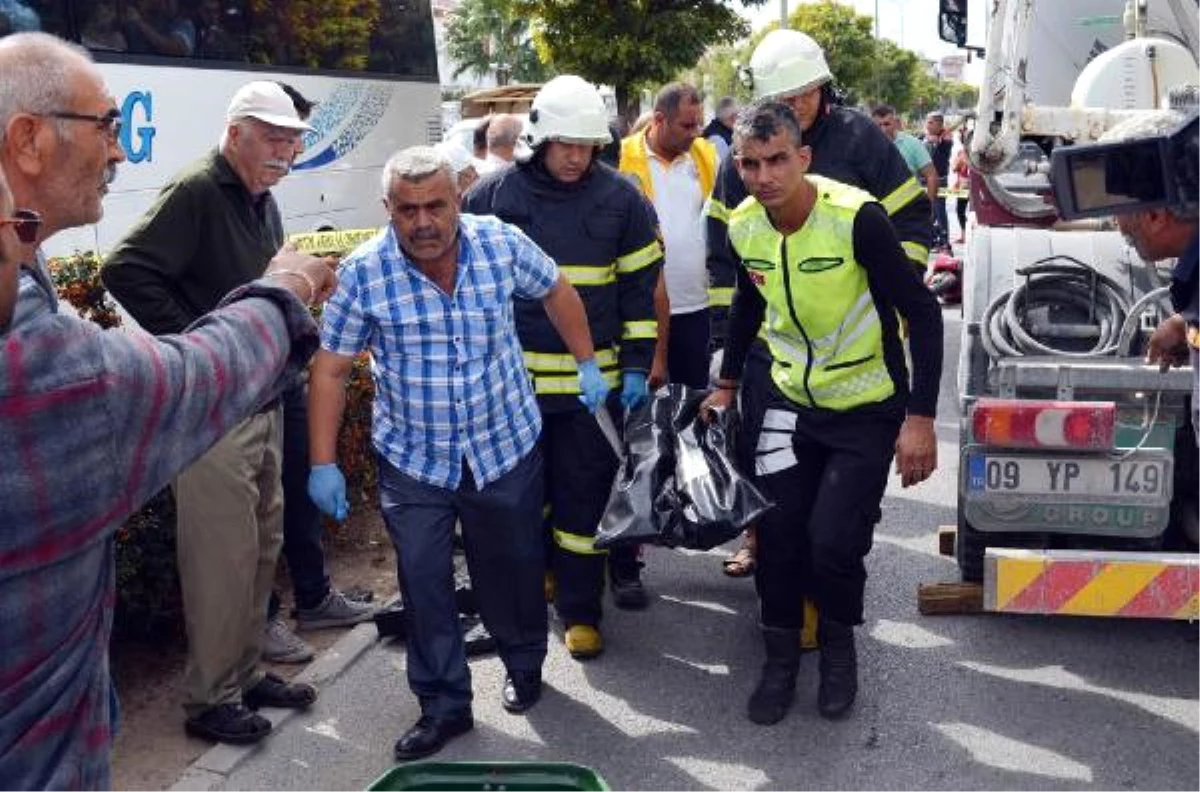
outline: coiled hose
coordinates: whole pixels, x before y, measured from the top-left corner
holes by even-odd
[[[1016,271],[1026,278],[1022,283],[1000,294],[988,304],[981,323],[981,342],[992,361],[1005,357],[1031,355],[1049,355],[1078,358],[1112,355],[1127,355],[1143,311],[1154,301],[1162,301],[1168,289],[1157,289],[1148,293],[1131,306],[1121,285],[1071,256],[1057,255],[1039,260]],[[1069,305],[1086,314],[1095,330],[1096,340],[1090,349],[1059,349],[1035,337],[1025,325],[1025,319],[1031,310]]]

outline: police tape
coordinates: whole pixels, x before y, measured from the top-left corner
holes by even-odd
[[[344,254],[348,253],[361,244],[379,233],[379,228],[373,229],[353,229],[310,232],[293,234],[288,237],[288,241],[302,252],[317,254]]]

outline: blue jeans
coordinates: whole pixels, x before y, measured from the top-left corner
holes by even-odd
[[[545,564],[542,532],[543,476],[541,451],[535,449],[507,473],[479,490],[465,462],[462,484],[455,490],[423,483],[399,471],[382,457],[378,458],[381,507],[386,526],[397,552],[399,583],[408,618],[406,643],[408,682],[425,715],[441,718],[460,716],[471,712],[471,679],[455,600],[452,551],[456,520],[461,525],[467,564],[483,623],[496,640],[498,653],[508,671],[540,671],[546,654],[548,621],[543,589]]]

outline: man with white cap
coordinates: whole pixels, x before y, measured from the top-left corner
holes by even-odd
[[[282,541],[281,413],[277,400],[230,429],[223,439],[176,479],[178,561],[189,649],[184,681],[187,732],[224,743],[254,743],[270,732],[271,722],[252,711],[260,706],[308,707],[317,695],[311,685],[291,684],[258,668],[267,605]],[[288,94],[275,82],[255,81],[241,87],[230,102],[219,147],[179,173],[162,191],[152,207],[108,256],[101,275],[107,288],[143,328],[155,334],[179,333],[216,305],[228,291],[258,278],[285,239],[280,212],[269,190],[288,173],[308,125],[301,121]]]

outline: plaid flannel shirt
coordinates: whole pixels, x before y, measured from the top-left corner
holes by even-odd
[[[453,294],[446,295],[401,252],[391,226],[355,250],[340,266],[338,287],[323,311],[321,348],[348,357],[370,348],[376,392],[371,435],[376,450],[394,467],[418,481],[450,489],[458,488],[465,458],[477,486],[482,487],[514,468],[534,447],[541,429],[541,420],[515,328],[513,298],[542,299],[558,279],[556,263],[517,228],[490,217],[465,215],[460,216],[456,280]]]
[[[53,312],[44,300],[23,302],[11,327],[0,336],[0,701],[0,786],[16,789],[107,788],[112,735],[108,646],[114,600],[114,534],[120,523],[247,414],[276,395],[284,377],[294,374],[315,348],[315,325],[297,300],[259,281],[232,292],[223,308],[199,320],[187,334],[156,338],[139,331],[103,330],[74,316]]]

